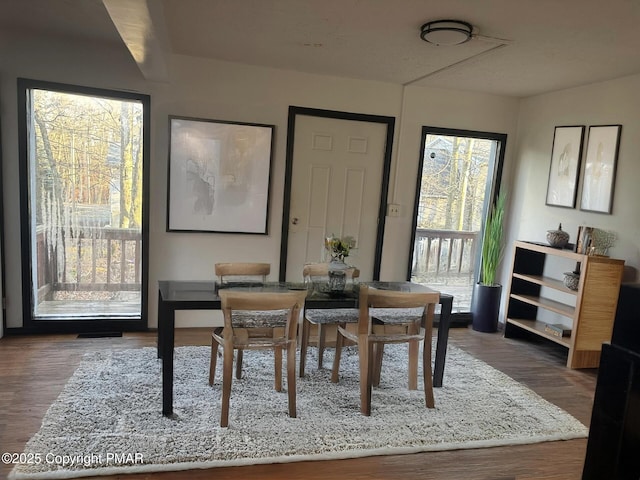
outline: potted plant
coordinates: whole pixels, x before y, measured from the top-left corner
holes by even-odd
[[[495,281],[498,267],[502,259],[504,251],[504,214],[506,197],[505,193],[501,192],[491,210],[486,223],[483,235],[481,265],[479,282],[475,286],[471,310],[473,315],[472,328],[477,331],[486,332],[495,332],[497,328],[502,286]]]

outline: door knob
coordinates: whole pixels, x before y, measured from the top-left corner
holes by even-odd
[[[299,223],[299,219],[296,217],[294,217],[291,222],[292,222],[293,225],[297,225]]]

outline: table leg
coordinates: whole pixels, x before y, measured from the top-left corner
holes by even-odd
[[[165,304],[159,314],[159,331],[161,327],[163,332],[160,337],[161,341],[160,345],[160,349],[162,361],[162,391],[163,403],[162,412],[164,416],[171,416],[173,413],[173,390],[174,346],[175,314],[175,310]]]
[[[442,387],[446,353],[448,340],[448,334],[450,326],[450,320],[453,300],[453,296],[446,294],[441,294],[440,299],[441,308],[437,339],[433,384],[434,387]]]

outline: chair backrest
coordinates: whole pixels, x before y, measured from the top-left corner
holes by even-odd
[[[232,311],[288,311],[286,327],[286,334],[287,338],[292,339],[296,338],[299,313],[304,306],[307,291],[265,292],[246,292],[223,289],[219,292],[225,325],[225,329],[232,330]]]
[[[327,281],[328,277],[328,263],[310,263],[303,266],[303,277],[305,283],[321,281]],[[353,267],[349,267],[345,270],[347,282],[352,281],[355,279],[359,278],[360,273],[359,269]]]
[[[371,333],[371,321],[370,308],[383,308],[387,309],[392,308],[402,309],[415,308],[422,308],[423,312],[421,321],[424,326],[431,326],[435,309],[435,305],[439,303],[439,292],[434,291],[424,292],[412,292],[392,290],[382,290],[376,289],[367,285],[361,285],[359,291],[359,308],[360,312],[359,316],[358,329],[358,334],[367,334]]]
[[[215,274],[218,276],[220,283],[232,282],[236,281],[249,282],[264,283],[270,272],[270,264],[266,263],[234,262],[230,263],[215,263]]]

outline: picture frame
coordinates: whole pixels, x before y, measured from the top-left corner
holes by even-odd
[[[555,126],[554,133],[546,199],[545,205],[569,208],[575,208],[576,203],[578,182],[582,153],[585,126],[580,124],[575,126]]]
[[[580,209],[586,211],[610,214],[612,210],[612,206],[621,132],[621,125],[600,125],[590,126],[585,160]]]
[[[193,118],[176,116],[169,116],[169,141],[167,231],[258,234],[268,235],[268,219],[270,188],[270,178],[275,129],[274,125]]]

